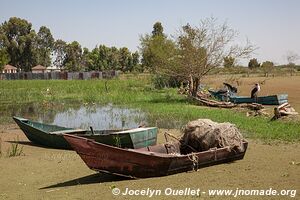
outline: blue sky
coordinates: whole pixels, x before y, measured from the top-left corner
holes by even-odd
[[[294,0],[180,0],[0,0],[0,24],[14,16],[23,18],[31,22],[36,31],[43,25],[50,28],[55,39],[62,39],[68,42],[76,40],[84,47],[91,49],[100,44],[111,46],[121,47],[126,46],[132,51],[138,49],[140,35],[151,32],[153,24],[157,21],[162,22],[166,34],[175,34],[179,27],[187,23],[193,25],[197,25],[201,19],[213,16],[218,18],[219,22],[227,21],[230,26],[239,32],[239,37],[236,41],[243,41],[247,38],[259,48],[252,57],[256,57],[260,61],[271,60],[278,64],[286,63],[286,55],[288,51],[292,51],[300,55],[300,28],[299,24],[300,16],[300,0]],[[296,63],[300,63],[299,59]]]

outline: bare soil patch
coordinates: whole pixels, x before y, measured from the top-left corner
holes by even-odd
[[[195,188],[199,188],[202,192],[211,189],[267,189],[271,188],[279,190],[284,189],[295,189],[300,193],[300,164],[300,144],[264,144],[258,141],[249,140],[249,147],[243,160],[232,163],[218,165],[200,169],[196,172],[190,172],[177,174],[170,176],[145,179],[131,180],[94,172],[88,168],[76,153],[72,151],[59,150],[39,147],[29,142],[21,130],[16,125],[0,126],[0,135],[2,142],[2,156],[0,159],[0,199],[147,199],[146,197],[140,196],[135,197],[129,196],[113,196],[110,188],[117,187],[123,191],[127,188],[132,189],[159,189],[163,190],[169,187],[174,189]],[[4,155],[16,137],[23,147],[24,156],[8,158]],[[195,199],[195,197],[167,196],[162,195],[154,197],[154,199]],[[167,130],[160,130],[159,137],[159,142],[164,142],[163,132]],[[274,197],[265,197],[269,199],[291,199],[291,197]],[[244,199],[260,199],[263,197],[255,196],[250,197],[244,197]],[[179,130],[168,130],[174,134],[179,134]],[[210,198],[206,195],[202,195],[199,199],[205,199]],[[220,199],[232,199],[232,197],[227,197],[221,196]],[[299,198],[299,194],[297,194],[295,199]]]

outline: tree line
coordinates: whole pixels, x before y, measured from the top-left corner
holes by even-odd
[[[193,26],[189,24],[180,27],[177,32],[172,37],[165,34],[163,26],[160,22],[156,22],[153,26],[153,31],[149,34],[145,34],[140,37],[140,45],[139,49],[141,56],[141,62],[139,62],[139,52],[132,52],[127,48],[108,47],[104,45],[100,45],[91,50],[84,48],[76,41],[68,43],[60,39],[54,39],[49,28],[42,26],[37,32],[32,28],[32,24],[26,20],[15,17],[13,17],[1,24],[0,29],[0,69],[6,64],[10,64],[25,72],[30,71],[32,67],[39,64],[47,67],[53,64],[59,68],[66,71],[119,70],[126,72],[138,71],[141,72],[145,71],[153,73],[157,78],[158,82],[168,80],[166,81],[177,86],[181,82],[189,83],[191,94],[196,95],[198,86],[204,77],[214,69],[223,66],[230,69],[237,66],[236,61],[240,58],[248,58],[256,48],[247,40],[243,46],[235,44],[235,40],[237,36],[237,31],[229,27],[227,23],[220,23],[214,18],[208,18],[201,20],[199,26]],[[266,61],[262,63],[258,63],[257,59],[254,58],[249,61],[248,65],[249,69],[262,69],[267,72],[274,68],[274,63],[270,61]],[[287,54],[288,66],[295,66],[295,61],[300,57],[295,53],[291,52]]]
[[[37,65],[42,65],[46,67],[53,65],[56,66],[60,69],[68,71],[115,70],[120,70],[124,72],[132,71],[139,68],[139,56],[138,52],[132,52],[126,47],[119,48],[102,45],[97,46],[91,51],[87,48],[82,47],[79,42],[75,41],[68,43],[60,39],[54,39],[50,30],[50,29],[45,26],[41,26],[37,32],[32,28],[32,24],[26,20],[12,16],[8,21],[3,22],[0,27],[0,70],[4,65],[8,64],[12,65],[25,72],[31,71],[31,68]]]

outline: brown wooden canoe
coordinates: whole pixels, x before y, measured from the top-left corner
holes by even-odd
[[[179,145],[181,143],[155,145],[139,149],[124,149],[99,143],[92,140],[72,135],[64,134],[65,138],[79,155],[89,168],[96,171],[114,174],[128,177],[141,178],[164,176],[181,172],[195,170],[202,167],[243,159],[247,148],[248,143],[244,141],[244,151],[240,152],[230,151],[229,148],[217,148],[202,152],[198,152],[185,155],[180,154]]]

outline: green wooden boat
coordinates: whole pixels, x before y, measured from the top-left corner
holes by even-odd
[[[231,102],[234,103],[238,104],[243,103],[258,103],[264,105],[280,105],[288,102],[288,94],[281,94],[277,95],[261,96],[260,96],[256,98],[247,97],[241,96],[231,96],[230,99]]]
[[[65,133],[79,136],[91,139],[97,142],[119,147],[124,148],[140,148],[148,146],[155,145],[157,141],[157,127],[138,128],[125,130],[87,130],[70,128],[62,127],[55,125],[46,124],[19,117],[13,117],[14,120],[30,141],[36,144],[48,147],[62,149],[72,149],[68,142],[64,138],[62,134],[66,134]]]
[[[245,96],[237,96],[236,94],[230,93],[228,95],[225,93],[220,93],[213,91],[209,90],[210,94],[215,98],[221,101],[229,101],[236,104],[247,103],[258,103],[264,105],[280,105],[288,102],[288,94],[283,94],[264,96],[258,96],[257,98],[253,98]]]

